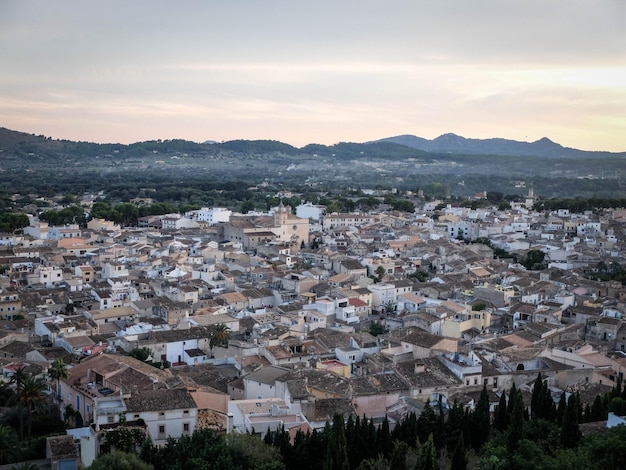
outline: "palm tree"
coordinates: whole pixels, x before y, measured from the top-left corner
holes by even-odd
[[[66,365],[62,359],[58,358],[49,366],[48,371],[48,375],[51,379],[56,381],[55,400],[58,400],[59,396],[59,392],[60,380],[67,378],[68,375]]]
[[[210,334],[209,346],[211,351],[211,356],[213,356],[213,350],[215,346],[227,346],[230,339],[230,328],[224,324],[219,323],[213,326],[212,330]]]
[[[43,379],[30,376],[27,376],[22,382],[17,391],[19,403],[26,407],[27,411],[28,427],[28,440],[29,448],[31,442],[32,412],[41,402],[44,397],[44,392],[47,388],[46,384]]]
[[[14,402],[14,397],[15,393],[12,389],[7,382],[0,382],[0,406],[9,406],[10,403]]]
[[[16,390],[15,394],[13,398],[17,401],[18,408],[19,422],[19,436],[20,440],[23,439],[23,429],[24,425],[23,412],[23,404],[19,397],[19,392],[22,385],[28,376],[25,371],[25,367],[21,365],[15,368],[15,370],[10,379],[10,383],[16,385]]]
[[[39,466],[32,462],[21,462],[21,463],[13,465],[10,470],[38,470]]]

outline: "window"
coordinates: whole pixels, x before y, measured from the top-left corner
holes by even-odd
[[[474,379],[474,385],[477,385],[478,381],[478,379],[476,376]]]
[[[185,432],[189,432],[189,423],[183,423],[183,431]]]
[[[165,434],[165,425],[159,425],[159,426],[158,430],[159,434]]]

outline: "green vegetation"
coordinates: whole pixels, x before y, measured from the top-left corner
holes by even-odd
[[[0,215],[0,232],[13,233],[29,225],[29,221],[28,217],[24,214],[15,213],[7,212],[2,212]]]
[[[545,254],[543,251],[536,249],[530,249],[526,254],[520,261],[520,263],[529,270],[541,270],[546,268],[547,266],[544,262]]]

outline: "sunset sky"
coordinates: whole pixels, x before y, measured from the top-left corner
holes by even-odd
[[[326,0],[134,1],[0,0],[0,127],[62,139],[128,143],[146,140],[178,138],[192,140],[275,139],[297,146],[313,143],[362,142],[407,133],[431,139],[449,131],[470,138],[500,137],[532,142],[545,136],[565,146],[591,150],[626,151],[626,2],[622,0],[430,0]]]

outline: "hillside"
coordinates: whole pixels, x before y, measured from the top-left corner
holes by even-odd
[[[54,139],[0,128],[0,185],[7,194],[20,193],[108,191],[114,186],[121,191],[131,188],[162,191],[167,187],[176,192],[182,187],[192,187],[201,190],[214,181],[226,182],[245,181],[250,187],[265,181],[290,187],[297,191],[304,186],[334,189],[344,187],[367,188],[384,187],[425,191],[466,197],[485,190],[501,191],[505,194],[524,194],[531,185],[537,194],[553,197],[620,197],[626,193],[626,167],[623,153],[589,152],[565,148],[547,139],[527,143],[497,139],[477,140],[447,134],[431,141],[413,136],[405,136],[366,143],[341,142],[333,145],[311,144],[299,148],[274,140],[240,140],[200,143],[180,139],[139,142],[128,145],[116,143],[101,144]]]
[[[370,143],[390,142],[429,152],[461,154],[473,154],[519,156],[526,156],[558,158],[626,157],[626,152],[617,153],[588,151],[565,147],[545,137],[534,142],[524,142],[500,138],[480,139],[471,139],[449,133],[430,140],[412,135],[403,135],[376,140]]]

